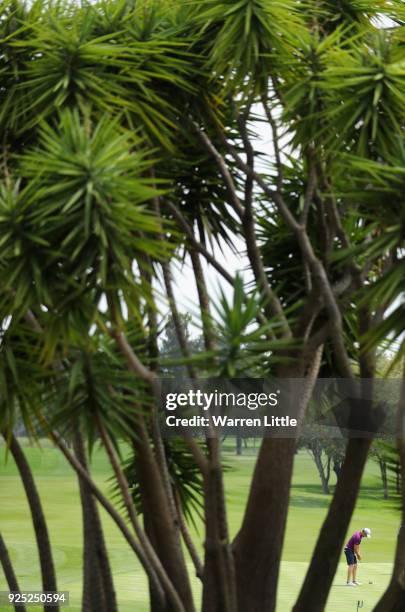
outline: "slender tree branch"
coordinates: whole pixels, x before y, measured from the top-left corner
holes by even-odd
[[[78,479],[82,510],[83,548],[82,553],[83,570],[82,599],[82,612],[90,612],[94,610],[102,612],[118,612],[115,590],[99,512],[98,504],[91,491],[83,480],[79,476]],[[78,424],[74,428],[72,443],[74,454],[85,470],[90,473],[84,439]]]
[[[0,534],[0,560],[7,583],[8,587],[11,592],[20,592],[20,588],[18,582],[7,548],[1,533]],[[26,606],[23,604],[13,605],[15,612],[26,612]]]
[[[147,536],[142,529],[138,519],[126,476],[121,467],[120,462],[106,430],[98,415],[96,417],[97,428],[100,434],[101,439],[105,448],[118,483],[125,506],[132,525],[147,558],[152,566],[168,597],[172,601],[178,599],[178,595],[176,591]]]
[[[124,520],[114,507],[98,488],[81,464],[68,449],[57,432],[51,430],[48,434],[50,438],[61,451],[67,460],[76,472],[87,484],[96,498],[105,509],[114,521],[124,536],[126,540],[139,559],[144,569],[157,591],[163,598],[163,592],[161,583],[156,574],[155,570],[151,565],[141,545],[135,539],[129,530]],[[173,588],[173,591],[167,593],[176,612],[185,612],[184,608],[176,593]],[[44,418],[42,424],[47,425]]]
[[[165,206],[169,209],[172,214],[185,234],[190,243],[196,250],[202,254],[205,258],[219,273],[232,287],[234,283],[234,278],[215,258],[206,248],[206,247],[196,240],[192,229],[181,212],[173,203],[168,200],[164,201]]]
[[[16,437],[12,431],[8,436],[6,432],[1,432],[4,438],[9,447],[14,460],[19,472],[24,488],[31,513],[38,550],[42,580],[42,587],[44,591],[57,591],[57,581],[49,533],[47,524],[42,504],[36,484],[30,467],[26,457]],[[45,604],[44,610],[48,610],[52,607]],[[55,609],[59,612],[59,604]]]
[[[161,263],[165,288],[170,310],[172,315],[176,335],[182,354],[185,359],[190,359],[191,354],[184,328],[177,305],[173,289],[170,262],[166,261]],[[196,377],[196,372],[192,364],[188,363],[186,365],[188,374],[192,380]]]
[[[152,408],[151,420],[152,424],[152,436],[155,448],[156,458],[159,464],[162,478],[166,492],[168,503],[173,521],[176,528],[178,527],[178,520],[167,461],[166,453],[161,434],[158,409],[161,397],[161,388],[160,381],[157,379],[151,383],[152,393],[154,397]],[[152,292],[147,301],[147,307],[149,330],[147,341],[149,349],[149,355],[151,363],[150,369],[159,375],[159,365],[158,363],[159,351],[157,339],[157,329],[158,327],[156,314],[157,309]],[[139,267],[147,290],[152,287],[152,280],[151,275],[152,263],[147,255],[144,262],[141,261]],[[163,237],[160,233],[159,239],[163,242]]]
[[[271,189],[261,175],[253,169],[245,162],[241,158],[234,146],[229,143],[222,131],[217,126],[218,134],[221,140],[226,147],[238,166],[245,174],[250,175],[261,188],[266,195],[275,203],[281,215],[289,227],[296,232],[299,232],[301,227],[287,206],[279,191]]]
[[[213,157],[217,164],[229,194],[231,203],[240,217],[242,218],[244,213],[244,208],[239,199],[233,178],[228,168],[226,161],[213,144],[205,132],[204,132],[196,125],[194,125],[196,131],[202,143],[210,155]]]
[[[299,402],[299,410],[298,419],[299,423],[302,423],[318,377],[323,355],[324,345],[320,343],[314,350],[308,362],[308,365],[306,369],[303,388],[300,395]]]
[[[321,249],[323,261],[325,266],[328,264],[328,258],[332,245],[333,232],[328,223],[328,217],[330,217],[330,211],[327,213],[327,208],[322,197],[318,189],[315,189],[314,200],[317,210],[317,219],[320,225],[319,234]]]
[[[271,288],[267,278],[259,248],[257,244],[253,211],[251,205],[244,207],[240,214],[245,237],[248,256],[257,282],[266,299],[265,302],[265,310],[268,318],[276,317],[279,318],[282,324],[281,328],[283,337],[290,338],[291,332],[284,311],[278,298]],[[199,133],[206,145],[208,150],[217,162],[221,159],[221,163],[226,164],[222,157],[206,134],[197,127]],[[247,159],[250,160],[252,153],[252,148],[248,138],[245,124],[240,120],[240,126],[242,130],[242,138],[247,148]],[[256,174],[253,168],[246,163],[242,162],[245,167],[250,169],[247,175],[250,179],[256,178]]]
[[[206,350],[211,352],[215,350],[216,344],[215,336],[212,323],[212,318],[210,310],[210,302],[205,278],[199,255],[192,246],[189,250],[189,254],[191,259],[199,300],[204,339]]]
[[[161,263],[166,292],[175,327],[177,338],[183,355],[186,359],[191,356],[183,324],[181,320],[173,290],[170,263],[165,261]],[[191,452],[198,467],[203,475],[206,474],[209,465],[208,460],[194,438],[187,433],[183,433],[183,438],[186,442]],[[154,211],[161,217],[160,203],[158,198],[154,198]],[[195,379],[197,375],[192,365],[187,363],[187,367],[190,378]],[[182,518],[179,513],[180,528],[182,529],[181,523]],[[190,234],[194,236],[192,231],[190,227]]]
[[[348,249],[350,248],[351,244],[342,224],[340,214],[337,206],[336,199],[333,194],[332,188],[326,176],[323,168],[321,164],[318,163],[317,170],[322,188],[327,195],[327,200],[328,210],[331,215],[336,235],[340,240],[343,248]],[[364,284],[363,272],[361,268],[354,262],[353,258],[350,258],[349,263],[349,268],[357,284],[357,288],[360,288]]]
[[[123,332],[114,328],[110,330],[110,334],[116,341],[124,357],[126,358],[129,368],[143,380],[150,383],[154,382],[157,377],[156,373],[145,366],[139,359],[128,342],[124,332]]]
[[[255,158],[254,153],[254,149],[249,138],[247,126],[247,118],[249,110],[249,106],[243,117],[239,115],[237,119],[239,130],[241,136],[245,151],[247,164],[254,169]],[[245,183],[245,197],[244,202],[245,206],[245,210],[252,210],[253,196],[253,190],[254,182],[252,176],[246,176]]]
[[[172,274],[171,269],[170,260],[161,261],[161,263],[164,284],[168,301],[171,314],[173,319],[176,335],[182,355],[187,359],[190,358],[191,354],[186,335],[181,319],[173,289]],[[156,195],[152,200],[153,209],[160,222],[161,227],[163,226],[160,203],[160,198]],[[196,374],[193,365],[187,362],[186,368],[191,379],[195,378]],[[164,241],[163,229],[159,234],[160,241]],[[154,178],[154,172],[152,167],[151,173],[152,178]]]
[[[308,361],[313,353],[314,353],[319,346],[324,344],[330,335],[330,325],[328,320],[315,332],[310,336],[305,343],[302,354],[304,361]]]
[[[153,264],[148,254],[143,254],[138,258],[138,263],[141,281],[143,285],[143,289],[145,294],[145,307],[147,315],[148,332],[146,335],[146,341],[148,352],[150,366],[150,370],[157,371],[159,367],[158,359],[159,355],[158,342],[158,334],[157,311],[156,305],[153,297],[152,284],[152,278]]]
[[[178,516],[179,516],[180,528],[183,538],[185,544],[195,567],[196,575],[200,580],[203,580],[203,576],[204,570],[203,565],[195,546],[193,542],[190,534],[184,517],[178,492],[175,497]]]
[[[306,303],[304,304],[294,329],[294,336],[298,338],[304,337],[304,339],[310,334],[313,323],[324,305],[324,300],[323,296],[320,292],[318,287],[313,287],[309,295],[308,295]],[[346,292],[352,284],[353,280],[351,274],[346,274],[333,285],[333,292],[336,297],[337,298]]]
[[[301,248],[303,254],[310,266],[319,286],[325,301],[325,306],[329,317],[331,329],[331,335],[334,345],[339,367],[342,375],[349,379],[355,378],[353,372],[344,342],[342,316],[340,310],[324,267],[322,263],[316,256],[314,252],[308,236],[304,228],[301,227],[298,235]]]
[[[118,345],[126,359],[131,370],[144,380],[154,385],[158,383],[158,379],[156,373],[148,369],[138,358],[129,344],[124,333],[113,329],[110,333],[116,340]],[[189,447],[198,465],[202,471],[206,469],[206,458],[191,436],[183,436]]]
[[[268,99],[264,96],[262,96],[262,103],[265,114],[270,126],[272,131],[274,155],[275,156],[277,173],[277,190],[281,192],[284,178],[283,165],[281,157],[281,153],[279,141],[278,129],[276,121],[274,118],[269,106]]]
[[[308,216],[309,212],[314,196],[317,184],[317,179],[316,166],[314,160],[314,153],[310,148],[307,152],[308,168],[308,180],[304,198],[304,202],[302,211],[300,219],[300,223],[304,226],[308,225],[307,224]]]
[[[183,215],[173,203],[165,199],[165,204],[179,224],[189,241],[190,245],[194,247],[196,251],[202,254],[208,263],[210,263],[225,280],[232,286],[234,286],[234,278],[215,258],[206,248],[206,247],[196,240],[192,229]],[[258,320],[260,324],[267,324],[267,319],[260,313]]]
[[[316,257],[305,227],[297,221],[289,209],[281,194],[277,191],[271,190],[262,177],[246,165],[232,146],[227,141],[223,135],[224,140],[236,162],[243,171],[252,175],[255,180],[263,190],[273,201],[286,223],[295,234],[299,243],[303,257],[307,261],[325,299],[325,304],[331,324],[331,334],[335,347],[335,351],[341,373],[345,377],[350,379],[354,377],[349,358],[344,344],[343,335],[342,316],[329,281],[326,271],[321,261]]]

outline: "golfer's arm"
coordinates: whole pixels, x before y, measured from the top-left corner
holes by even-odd
[[[354,545],[354,551],[356,555],[356,557],[360,560],[361,560],[360,547],[359,545]]]

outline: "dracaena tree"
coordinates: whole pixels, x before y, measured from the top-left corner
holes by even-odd
[[[383,341],[398,342],[397,361],[403,359],[404,221],[404,11],[400,2],[353,0],[338,3],[272,0],[129,2],[121,0],[79,6],[68,2],[26,4],[5,0],[0,19],[0,98],[1,166],[0,210],[2,354],[7,361],[7,336],[29,329],[31,345],[19,357],[35,368],[35,393],[23,393],[23,385],[2,384],[2,431],[9,437],[15,408],[29,417],[33,435],[48,435],[78,473],[85,524],[97,525],[96,501],[109,512],[148,575],[152,611],[191,612],[196,609],[182,545],[183,539],[202,583],[202,612],[234,612],[274,610],[297,438],[262,440],[241,526],[233,542],[228,531],[220,439],[183,439],[182,471],[174,467],[180,455],[162,440],[158,421],[161,369],[165,367],[159,336],[164,325],[162,293],[190,379],[210,375],[303,378],[298,412],[302,419],[318,375],[375,379],[376,357]],[[294,610],[324,610],[356,499],[371,441],[350,439],[337,486]],[[97,529],[84,543],[86,559],[100,550],[102,562],[85,566],[83,608],[115,610],[116,602],[101,530]],[[205,350],[196,352],[189,340],[173,282],[173,264],[186,259],[192,263]],[[178,479],[199,483],[204,519],[204,559],[200,559],[189,537]],[[91,476],[86,452],[99,442],[107,452],[121,501],[117,507],[100,491]],[[403,566],[404,534],[401,530],[392,582],[384,600],[395,610],[404,599]],[[246,285],[228,268],[223,246],[242,252],[249,275]],[[206,267],[233,291],[233,299],[212,297],[206,280]],[[132,447],[127,462],[119,452],[122,439]],[[259,135],[265,130],[271,144],[265,149]],[[127,480],[136,478],[136,496]],[[397,421],[403,424],[403,398]],[[64,442],[73,439],[73,453]],[[399,440],[402,469],[405,457]]]

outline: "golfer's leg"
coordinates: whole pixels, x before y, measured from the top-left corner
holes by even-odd
[[[347,578],[347,583],[351,582],[351,570],[352,566],[350,565],[348,565]]]
[[[357,563],[353,565],[353,583],[356,580],[357,568]]]

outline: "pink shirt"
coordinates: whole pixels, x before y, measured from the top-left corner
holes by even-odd
[[[351,537],[346,545],[346,548],[351,550],[354,551],[354,546],[360,544],[363,536],[361,532],[362,531],[356,531]]]

